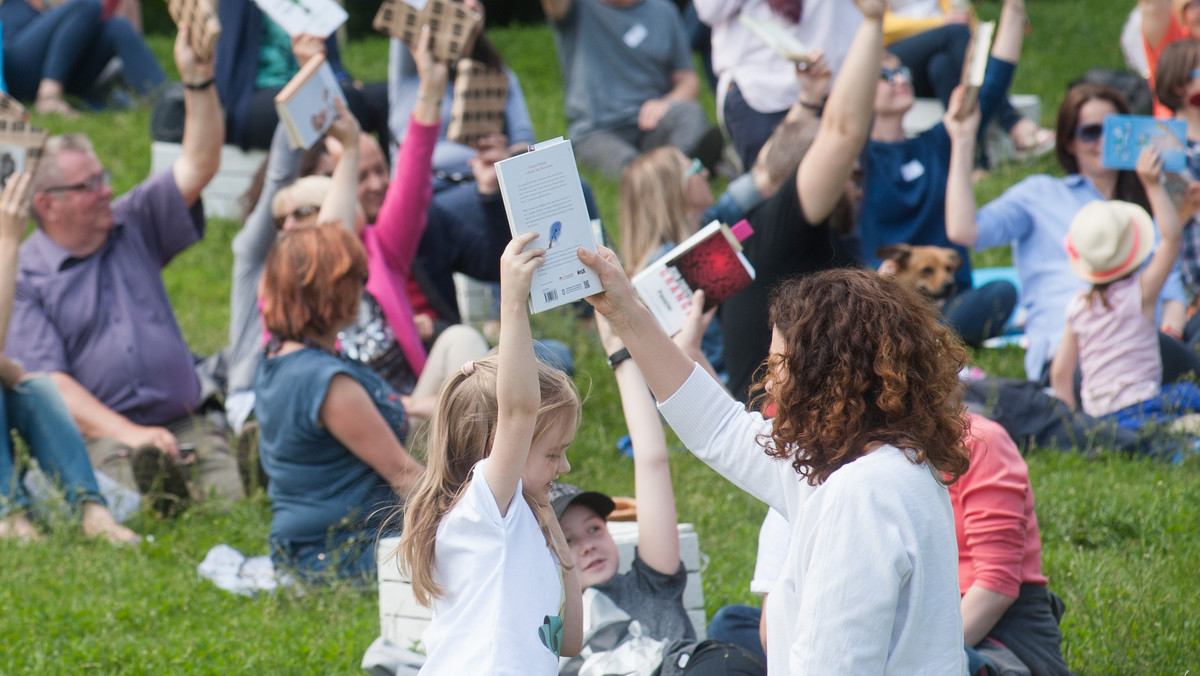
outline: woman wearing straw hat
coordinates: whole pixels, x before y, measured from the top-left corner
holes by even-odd
[[[1076,404],[1073,377],[1077,361],[1082,374],[1081,404],[1088,415],[1109,417],[1123,427],[1136,429],[1149,422],[1166,422],[1186,412],[1200,411],[1200,389],[1193,383],[1178,383],[1164,386],[1154,315],[1157,298],[1178,255],[1181,237],[1178,217],[1161,179],[1162,159],[1157,149],[1145,148],[1136,165],[1162,238],[1155,251],[1154,221],[1142,206],[1116,200],[1090,202],[1073,218],[1064,244],[1070,265],[1075,274],[1092,286],[1078,293],[1068,306],[1064,334],[1051,367],[1051,383],[1057,397],[1073,408]]]

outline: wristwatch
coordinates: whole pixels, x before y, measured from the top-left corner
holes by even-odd
[[[618,365],[626,360],[630,359],[631,355],[627,349],[623,347],[607,357],[607,362],[614,371]]]

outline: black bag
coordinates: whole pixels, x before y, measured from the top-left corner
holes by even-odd
[[[181,83],[173,83],[162,89],[156,101],[152,113],[151,126],[152,140],[174,143],[181,143],[183,136],[185,118],[184,89]]]
[[[1071,82],[1070,87],[1086,82],[1106,85],[1120,92],[1126,98],[1133,114],[1142,115],[1151,115],[1153,108],[1153,96],[1147,80],[1133,71],[1094,67],[1086,72],[1083,76]]]

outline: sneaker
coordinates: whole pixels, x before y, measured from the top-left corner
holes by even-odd
[[[169,517],[179,513],[187,506],[191,498],[186,477],[178,465],[163,451],[155,446],[147,444],[134,449],[131,456],[131,463],[135,481],[139,490],[150,502],[156,511],[165,516]]]
[[[719,128],[711,125],[697,141],[691,150],[689,156],[700,160],[710,174],[715,174],[720,161],[724,144],[724,138]]]

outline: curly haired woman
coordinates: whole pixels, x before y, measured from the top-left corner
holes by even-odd
[[[645,308],[639,306],[612,253],[580,252],[581,260],[598,271],[606,292],[587,299],[613,324],[659,402],[661,412],[690,450],[724,476],[786,516],[793,529],[785,566],[767,598],[767,673],[963,674],[966,668],[957,577],[954,519],[946,485],[967,471],[968,458],[962,442],[967,425],[959,400],[957,374],[967,358],[964,349],[917,294],[869,271],[845,269],[823,271],[785,283],[773,293],[769,318],[773,336],[764,376],[754,388],[776,414],[771,421],[737,403],[666,336]]]

